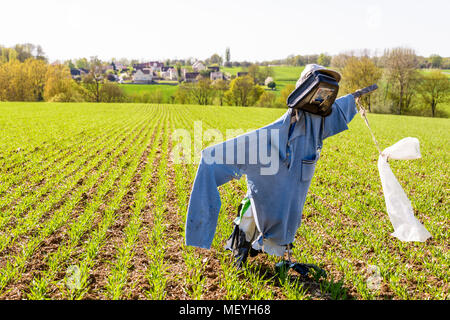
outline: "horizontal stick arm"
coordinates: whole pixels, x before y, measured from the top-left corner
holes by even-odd
[[[356,98],[357,98],[365,94],[366,94],[370,93],[374,91],[378,88],[377,84],[374,84],[365,88],[361,89],[358,90],[351,94],[355,97]]]

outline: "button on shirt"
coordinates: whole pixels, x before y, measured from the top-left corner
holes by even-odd
[[[328,117],[323,117],[306,112],[300,111],[300,117],[289,135],[292,112],[291,108],[280,118],[267,126],[204,149],[201,158],[189,201],[185,232],[185,244],[210,249],[215,232],[221,204],[220,196],[217,187],[233,179],[239,179],[244,173],[247,177],[247,195],[251,200],[255,215],[255,220],[260,236],[260,242],[263,243],[263,239],[269,239],[279,245],[287,245],[294,241],[295,234],[301,223],[303,207],[324,139],[347,129],[347,125],[357,112],[354,97],[350,94],[336,100]],[[265,151],[269,155],[270,162],[263,156]]]

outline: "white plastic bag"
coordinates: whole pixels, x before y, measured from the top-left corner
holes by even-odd
[[[391,222],[394,228],[392,235],[402,241],[418,241],[423,242],[432,236],[419,221],[414,216],[411,204],[405,193],[392,172],[387,160],[389,159],[406,160],[416,159],[421,157],[418,139],[409,137],[401,140],[392,146],[385,149],[380,156],[378,162],[378,167],[383,189],[387,211]]]

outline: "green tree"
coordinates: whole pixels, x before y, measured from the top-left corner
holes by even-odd
[[[45,81],[45,76],[47,68],[47,64],[44,61],[33,58],[29,58],[22,62],[18,60],[11,60],[6,63],[0,64],[0,100],[15,101],[38,101],[42,100]]]
[[[100,96],[99,100],[102,102],[121,102],[125,101],[126,97],[126,96],[121,87],[117,84],[113,82],[104,82],[106,83],[102,84],[99,90],[99,96]]]
[[[34,45],[30,43],[26,43],[24,44],[17,44],[14,46],[14,50],[17,52],[17,59],[22,62],[26,62],[24,61],[30,58],[33,58],[33,52],[35,49],[35,45]]]
[[[276,83],[274,81],[270,81],[267,86],[272,90],[275,90],[276,86]]]
[[[330,65],[332,57],[323,53],[321,53],[317,59],[317,63],[320,65],[327,67]]]
[[[68,59],[70,60],[66,60],[64,63],[69,69],[73,69],[75,68],[75,64],[71,61],[73,60]]]
[[[445,74],[441,71],[436,69],[437,70],[433,70],[427,74],[423,75],[417,90],[424,102],[431,108],[432,116],[435,116],[438,104],[442,103],[449,100],[450,88],[450,81]]]
[[[264,91],[259,98],[256,105],[260,107],[276,107],[277,105],[276,101],[277,99],[276,95],[274,93],[270,92]]]
[[[231,58],[230,49],[231,48],[227,47],[225,53],[225,65],[226,67],[230,67],[231,65]]]
[[[196,83],[187,83],[187,87],[189,91],[190,99],[193,102],[200,105],[207,105],[211,104],[215,93],[213,89],[211,80],[207,78],[200,77]]]
[[[208,64],[213,64],[222,65],[223,60],[221,56],[216,53],[214,53],[210,58],[205,61],[207,65]]]
[[[27,82],[27,78],[25,73],[23,69],[23,64],[18,60],[12,60],[0,65],[0,100],[7,101],[22,101],[26,100]]]
[[[46,77],[45,87],[44,94],[44,98],[46,101],[59,102],[77,102],[84,101],[79,91],[79,87],[72,79],[68,67],[58,64],[56,65],[52,65],[48,67],[45,77]]]
[[[370,58],[366,57],[351,57],[346,60],[346,64],[342,70],[342,79],[341,86],[344,93],[351,93],[357,90],[368,86],[378,82],[382,74],[382,70],[376,66],[374,62]],[[362,103],[367,106],[369,111],[371,111],[371,101],[370,99],[371,95],[367,95],[361,98]]]
[[[96,102],[101,102],[101,85],[104,81],[102,70],[102,65],[101,60],[97,58],[97,56],[90,57],[89,66],[90,66],[89,73],[82,78],[82,84],[84,88],[87,95],[88,100]]]
[[[279,104],[283,106],[286,106],[287,104],[287,99],[288,97],[295,88],[295,85],[291,84],[288,84],[282,89],[280,93],[280,97],[278,99]]]
[[[253,79],[255,84],[258,83],[259,79],[259,72],[260,74],[259,66],[256,64],[252,64],[248,67],[247,71],[249,76]]]
[[[29,87],[28,99],[32,101],[42,101],[43,99],[44,88],[46,79],[46,73],[49,66],[47,64],[44,60],[40,59],[28,58],[23,65],[26,71],[27,77],[27,82],[29,83],[28,87]]]
[[[89,69],[89,63],[87,59],[85,58],[80,58],[75,61],[75,64],[76,68]]]
[[[189,104],[190,102],[189,88],[188,83],[183,83],[179,85],[177,90],[174,95],[174,100],[176,103],[183,104]]]
[[[229,85],[228,81],[222,79],[218,79],[214,81],[213,80],[212,86],[216,93],[215,95],[219,100],[220,106],[223,106],[225,92],[228,90],[229,90]]]
[[[440,68],[442,63],[442,57],[436,54],[434,54],[430,56],[429,60],[432,68]]]
[[[349,58],[354,57],[354,54],[352,53],[340,53],[340,54],[333,56],[331,60],[331,66],[332,68],[340,70],[344,68]]]
[[[265,81],[267,77],[272,77],[274,76],[274,72],[272,68],[270,67],[260,67],[259,65],[255,64],[251,64],[247,69],[248,75],[252,77],[254,80],[254,84],[264,85]]]
[[[182,79],[182,67],[180,63],[178,62],[175,67],[176,69],[178,82],[181,83]]]
[[[12,48],[8,48],[1,46],[0,47],[0,64],[15,60],[17,59],[17,52]]]
[[[261,86],[255,85],[252,76],[247,75],[243,77],[238,77],[232,80],[230,84],[230,88],[225,94],[224,98],[227,103],[231,105],[242,106],[247,106],[254,105],[265,90]]]

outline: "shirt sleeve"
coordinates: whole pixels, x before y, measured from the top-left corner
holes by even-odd
[[[325,117],[324,130],[324,139],[330,137],[343,131],[348,129],[347,125],[353,118],[357,112],[354,96],[351,93],[336,100],[332,107],[332,111],[329,116]]]
[[[242,174],[240,169],[235,165],[213,162],[211,159],[211,152],[214,153],[214,149],[222,147],[222,143],[220,145],[207,148],[202,151],[202,155],[193,186],[189,202],[185,228],[185,241],[186,245],[194,246],[204,248],[210,248],[214,237],[221,205],[220,195],[218,189],[219,186],[233,179],[239,179]]]

